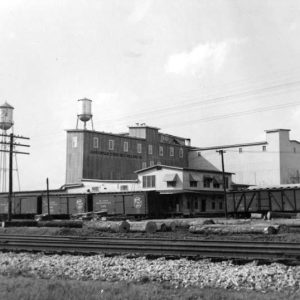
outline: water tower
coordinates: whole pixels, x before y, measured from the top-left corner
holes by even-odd
[[[13,107],[6,102],[4,104],[0,106],[0,128],[2,131],[6,131],[10,129],[13,125],[13,113],[14,107]]]
[[[1,140],[0,149],[0,191],[2,192],[6,192],[7,190],[7,180],[8,170],[7,165],[9,148],[9,144],[8,131],[13,128],[13,113],[14,107],[13,107],[6,102],[4,104],[0,106],[0,142]]]
[[[84,124],[84,130],[86,130],[86,123],[89,121],[91,121],[92,130],[94,130],[93,125],[91,103],[92,105],[92,100],[85,98],[78,100],[78,107],[77,122],[76,129],[78,129],[78,120],[82,121]]]

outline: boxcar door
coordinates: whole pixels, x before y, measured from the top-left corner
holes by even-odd
[[[206,211],[206,199],[202,199],[201,204],[201,211],[204,212]]]

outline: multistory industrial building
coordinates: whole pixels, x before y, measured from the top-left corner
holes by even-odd
[[[189,151],[189,162],[191,168],[201,168],[209,162],[218,168],[221,168],[221,162],[218,150],[224,150],[225,171],[233,173],[233,179],[234,183],[261,186],[271,186],[283,184],[293,184],[300,183],[300,142],[295,140],[290,140],[289,133],[290,129],[274,129],[272,130],[266,130],[266,138],[264,141],[249,143],[199,148],[195,151]]]
[[[91,130],[81,129],[67,130],[67,149],[66,172],[66,184],[79,182],[83,179],[120,180],[132,180],[137,178],[135,171],[156,165],[164,165],[182,167],[188,167],[188,153],[191,148],[189,139],[179,137],[168,134],[160,133],[158,128],[143,124],[129,127],[129,133],[115,134]]]

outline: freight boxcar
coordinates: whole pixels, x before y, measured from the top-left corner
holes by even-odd
[[[300,212],[300,186],[279,186],[281,187],[267,188],[253,188],[235,192],[231,192],[227,193],[227,213],[234,215],[241,215],[248,216],[252,213],[257,212],[257,213],[278,212],[296,213]]]
[[[101,193],[93,195],[93,211],[106,211],[108,215],[114,215],[137,216],[147,216],[154,215],[158,212],[155,211],[156,197],[156,193],[150,192],[129,192],[127,193]]]
[[[61,218],[68,218],[71,214],[83,213],[88,211],[92,211],[91,200],[93,195],[87,194],[72,194],[60,193],[51,194],[47,195],[46,194],[42,195],[42,214],[49,214],[54,217]]]

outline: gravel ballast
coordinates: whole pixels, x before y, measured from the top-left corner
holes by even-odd
[[[208,260],[193,261],[184,259],[168,260],[161,258],[153,260],[148,260],[144,257],[134,258],[127,258],[123,256],[105,257],[101,255],[89,256],[55,255],[51,255],[24,253],[9,253],[0,253],[0,274],[6,276],[12,276],[19,275],[37,278],[58,279],[56,278],[83,280],[119,281],[134,282],[168,282],[175,287],[184,287],[193,286],[202,288],[205,287],[213,287],[240,290],[238,289],[244,289],[262,291],[278,291],[289,290],[293,292],[299,290],[300,274],[300,266],[286,266],[281,264],[275,263],[268,265],[258,265],[254,262],[243,265],[236,265],[229,261],[215,263]]]

